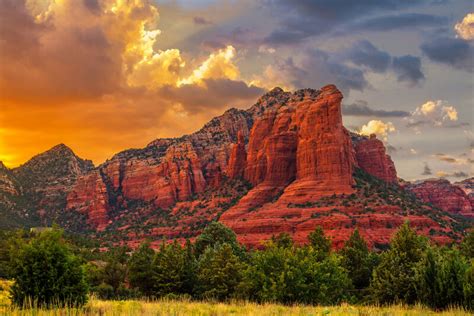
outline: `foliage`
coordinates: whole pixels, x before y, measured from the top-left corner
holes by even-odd
[[[316,251],[318,260],[322,260],[324,258],[329,255],[331,247],[331,240],[327,237],[325,235],[323,230],[319,225],[314,231],[309,234],[308,238],[313,249]]]
[[[196,292],[199,297],[207,299],[217,299],[222,300],[230,298],[234,293],[237,286],[240,283],[242,276],[243,265],[238,258],[233,252],[231,245],[227,244],[219,244],[213,247],[208,247],[200,258],[198,264],[196,274],[197,283],[196,284]]]
[[[153,293],[152,264],[155,253],[153,249],[150,248],[150,242],[145,242],[133,253],[129,261],[129,279],[130,285],[134,288],[138,288],[144,295],[151,296]]]
[[[225,243],[230,245],[235,253],[241,255],[244,253],[237,241],[236,234],[229,228],[219,222],[213,222],[208,225],[196,239],[194,246],[194,249],[197,257],[204,253],[207,247],[214,247],[220,244],[224,244]]]
[[[461,244],[461,250],[462,252],[467,258],[474,259],[474,228],[470,230],[470,231],[464,239]]]
[[[81,305],[86,302],[88,288],[83,268],[80,264],[80,260],[72,254],[68,246],[62,239],[62,231],[56,230],[52,230],[41,233],[27,243],[22,243],[18,251],[12,254],[13,268],[12,274],[15,280],[11,290],[14,303],[21,306],[28,300],[40,306],[47,305]]]
[[[404,223],[397,232],[391,242],[390,250],[382,254],[380,264],[375,268],[371,285],[371,289],[373,297],[378,303],[403,303],[412,304],[417,301],[416,288],[416,267],[422,259],[427,243],[425,239],[419,236],[409,227],[408,223]]]
[[[354,287],[359,290],[366,288],[369,286],[373,265],[372,264],[369,250],[367,244],[356,228],[349,239],[345,244],[341,251],[342,259],[342,266],[346,269]]]

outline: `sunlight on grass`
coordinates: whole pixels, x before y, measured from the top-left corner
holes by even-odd
[[[384,315],[388,316],[407,315],[470,315],[469,313],[459,309],[453,309],[438,313],[422,307],[413,307],[409,308],[401,306],[384,307],[343,305],[330,307],[294,306],[285,306],[274,304],[259,304],[244,302],[233,302],[229,303],[180,301],[172,300],[144,301],[126,300],[128,301],[103,301],[92,298],[86,306],[80,309],[57,308],[48,310],[44,309],[19,309],[9,305],[0,305],[0,315],[102,315],[106,316],[127,315],[171,315],[175,316],[188,315],[194,316],[207,315],[260,315],[287,315],[291,316],[295,315]]]

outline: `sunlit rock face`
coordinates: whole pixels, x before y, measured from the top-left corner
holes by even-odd
[[[307,243],[307,235],[318,226],[322,226],[336,247],[340,247],[357,226],[372,247],[383,248],[399,225],[407,220],[421,233],[440,243],[447,243],[460,238],[459,225],[453,225],[456,219],[422,201],[428,202],[452,213],[471,216],[472,208],[468,190],[473,186],[468,181],[454,185],[443,182],[431,184],[410,184],[398,179],[395,167],[382,142],[374,136],[368,137],[349,132],[342,124],[341,107],[342,94],[333,84],[317,89],[303,89],[291,93],[275,88],[262,96],[247,110],[232,109],[213,119],[197,132],[177,138],[156,139],[144,148],[124,150],[97,167],[78,157],[66,146],[59,145],[14,170],[0,169],[0,192],[25,198],[22,210],[38,216],[40,223],[57,222],[69,230],[89,233],[105,240],[126,243],[134,247],[147,237],[157,245],[161,239],[193,239],[209,222],[217,220],[232,228],[241,242],[250,247],[260,247],[264,241],[279,233],[290,233],[297,243]]]

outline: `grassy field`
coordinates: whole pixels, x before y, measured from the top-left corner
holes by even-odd
[[[354,306],[346,305],[326,307],[296,306],[285,306],[273,304],[266,304],[260,305],[253,303],[239,302],[227,304],[223,303],[176,301],[136,301],[132,300],[124,301],[104,301],[91,299],[85,307],[80,309],[54,309],[50,310],[36,309],[18,309],[8,305],[0,306],[0,315],[105,315],[173,315],[175,316],[222,315],[295,315],[383,315],[387,316],[398,315],[472,315],[462,310],[454,309],[438,313],[421,307],[406,308],[401,306],[382,307],[362,306]]]
[[[125,315],[129,316],[140,315],[149,315],[198,316],[210,315],[214,316],[223,315],[287,315],[291,316],[302,315],[382,315],[386,316],[411,315],[472,315],[460,309],[453,309],[437,313],[423,307],[409,307],[397,306],[385,307],[344,305],[327,307],[321,306],[286,306],[274,304],[258,304],[246,302],[237,302],[225,303],[167,300],[150,301],[140,300],[114,301],[105,301],[91,298],[85,307],[78,309],[46,309],[30,308],[20,309],[12,306],[7,291],[13,282],[0,279],[0,315],[35,315],[39,316],[60,315],[93,315],[114,316]]]

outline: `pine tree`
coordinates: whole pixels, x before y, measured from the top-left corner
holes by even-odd
[[[197,279],[196,292],[201,298],[222,300],[230,298],[235,292],[235,290],[240,282],[242,277],[243,266],[239,259],[234,253],[231,245],[223,243],[214,247],[208,247],[202,255],[198,262],[196,278]]]
[[[374,299],[380,303],[386,303],[401,302],[411,304],[417,300],[416,285],[417,280],[416,275],[416,270],[418,263],[422,260],[427,244],[426,239],[417,235],[409,226],[408,223],[404,223],[399,229],[392,240],[390,249],[381,256],[381,263],[374,269],[371,285],[371,291]]]
[[[153,292],[156,296],[161,297],[170,294],[174,294],[178,295],[184,292],[183,288],[186,280],[186,252],[181,245],[179,245],[176,240],[170,244],[162,244],[159,251],[155,255],[153,262],[153,273],[152,277],[153,285]]]
[[[294,244],[292,237],[287,233],[283,232],[285,233],[281,233],[277,236],[273,235],[271,239],[271,240],[275,246],[280,247],[287,248],[291,248]]]
[[[330,252],[331,248],[331,242],[330,238],[326,237],[323,230],[319,225],[314,231],[309,234],[308,238],[310,242],[311,247],[318,253],[317,258],[318,260],[322,260],[328,256]]]
[[[142,294],[149,296],[153,294],[152,268],[153,260],[155,253],[150,247],[150,243],[148,241],[140,245],[140,246],[132,255],[129,261],[129,281],[131,286],[139,289]]]
[[[235,254],[243,257],[243,250],[237,241],[235,233],[229,228],[219,222],[211,222],[202,232],[196,239],[194,246],[196,257],[198,257],[203,254],[207,247],[211,247],[212,248],[218,245],[226,243],[231,246]]]
[[[372,269],[370,258],[370,253],[367,244],[360,234],[357,228],[356,228],[344,246],[341,251],[342,259],[342,266],[346,268],[354,286],[357,290],[363,289],[369,286]]]

